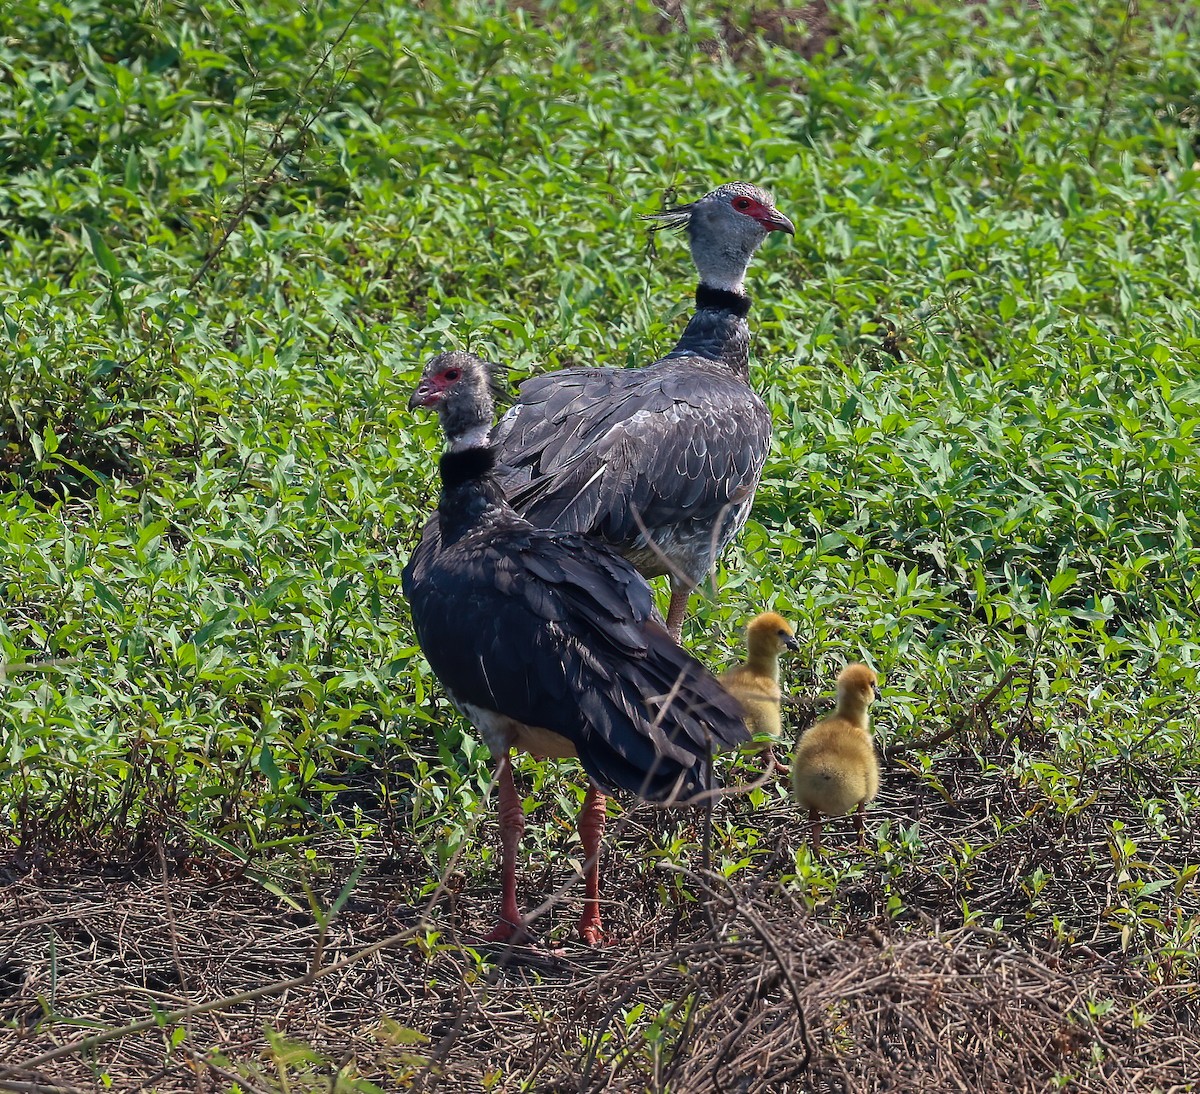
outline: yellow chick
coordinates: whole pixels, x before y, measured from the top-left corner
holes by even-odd
[[[868,707],[879,695],[876,673],[867,664],[856,663],[846,666],[837,678],[837,712],[813,724],[800,738],[792,766],[793,787],[796,800],[809,810],[813,851],[820,854],[821,817],[842,815],[853,809],[860,847],[865,846],[864,821],[866,803],[874,799],[879,788],[879,769],[869,729]]]
[[[742,705],[747,726],[752,734],[778,740],[782,731],[779,657],[784,649],[799,649],[791,624],[775,612],[765,612],[754,617],[747,626],[747,640],[748,656],[746,662],[727,671],[718,677],[723,686]],[[772,746],[768,743],[764,750],[764,761],[774,770],[786,775],[789,769],[777,760]]]

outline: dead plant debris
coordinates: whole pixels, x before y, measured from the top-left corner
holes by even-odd
[[[779,862],[795,856],[785,831],[777,854],[729,882],[712,878],[713,898],[705,905],[652,904],[650,894],[667,886],[671,869],[613,855],[612,890],[623,896],[610,921],[624,939],[597,951],[573,943],[512,951],[469,943],[483,902],[460,896],[438,905],[424,925],[402,877],[370,869],[323,937],[311,914],[290,910],[250,878],[149,873],[8,871],[0,891],[0,1089],[39,1089],[206,1091],[280,1089],[279,1054],[292,1061],[291,1090],[329,1090],[329,1074],[369,1081],[388,1091],[692,1092],[1041,1091],[1059,1084],[1072,1091],[1195,1091],[1200,1050],[1200,991],[1195,983],[1158,983],[1117,948],[1070,945],[1055,951],[979,926],[942,929],[927,915],[905,924],[876,913],[874,896],[863,897],[869,914],[810,912],[777,883]],[[235,1001],[39,1063],[33,1061],[91,1033],[227,998]],[[393,935],[395,943],[335,969],[334,965]],[[288,1056],[281,1038],[313,1050]],[[692,893],[703,889],[703,878],[684,878]],[[349,861],[333,864],[332,874],[348,875]],[[962,790],[947,779],[947,799]],[[263,1030],[277,1032],[274,1050]]]

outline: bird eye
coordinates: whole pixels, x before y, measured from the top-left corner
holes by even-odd
[[[751,207],[752,203],[750,199],[743,196],[735,199],[732,204],[736,210],[743,211],[747,210]]]
[[[779,637],[784,637],[784,638],[788,637],[788,632],[780,628],[777,633]]]
[[[450,381],[455,381],[460,378],[461,373],[459,369],[455,368],[447,370],[444,374],[445,378]]]

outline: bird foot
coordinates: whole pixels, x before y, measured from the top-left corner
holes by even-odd
[[[579,934],[584,942],[588,945],[595,947],[603,945],[606,940],[602,926],[599,922],[590,922],[581,920],[578,925]]]
[[[604,930],[604,923],[600,918],[600,913],[594,908],[590,909],[584,908],[577,925],[580,936],[588,945],[604,945],[605,941]]]
[[[769,767],[772,772],[782,777],[789,777],[791,773],[791,767],[783,763],[776,758],[772,757],[770,763]]]
[[[521,922],[515,923],[502,918],[494,929],[483,937],[484,942],[521,944],[530,941],[532,937],[526,927]]]

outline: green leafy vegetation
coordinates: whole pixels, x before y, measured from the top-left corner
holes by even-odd
[[[813,22],[763,6],[469,3],[158,3],[13,0],[0,17],[0,658],[0,854],[139,861],[156,844],[273,869],[318,842],[388,837],[418,893],[429,894],[466,838],[475,890],[494,879],[491,847],[473,833],[488,774],[487,752],[449,710],[414,643],[398,576],[435,496],[436,426],[404,409],[422,359],[439,348],[465,347],[508,364],[512,380],[570,364],[643,364],[669,349],[691,307],[692,274],[682,240],[647,237],[636,215],[738,177],[769,186],[798,233],[765,245],[750,271],[757,355],[752,380],[772,406],[777,438],[751,521],[685,628],[685,642],[717,669],[739,659],[743,621],[768,606],[792,620],[803,649],[785,668],[798,720],[827,704],[839,666],[869,659],[884,676],[876,733],[893,752],[872,856],[817,861],[795,846],[780,884],[808,905],[842,916],[868,879],[897,919],[941,901],[945,920],[1124,949],[1161,980],[1195,974],[1200,946],[1195,894],[1200,607],[1200,311],[1197,12],[1188,4],[902,5],[834,3]],[[577,855],[567,821],[579,804],[573,773],[523,760],[531,858]],[[789,815],[784,789],[768,786],[717,820],[716,853],[727,874],[758,867],[773,847],[763,818]],[[981,882],[1003,854],[1083,833],[1081,862],[1023,859],[1002,899]],[[689,859],[698,849],[683,825],[648,832],[650,858]],[[684,1012],[630,1006],[620,1021],[667,1028]],[[308,1072],[304,1051],[278,1040],[273,1065]],[[687,902],[687,881],[662,881],[661,902]],[[918,799],[941,804],[920,818],[900,807]]]

